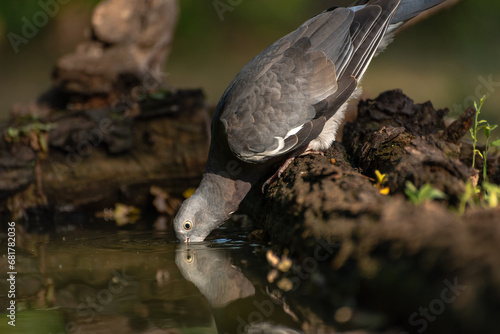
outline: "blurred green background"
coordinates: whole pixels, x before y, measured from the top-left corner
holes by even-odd
[[[449,107],[455,114],[461,112],[476,98],[489,92],[484,108],[484,117],[494,124],[500,124],[500,0],[463,0],[456,5],[405,29],[396,38],[395,42],[381,55],[373,61],[363,81],[364,97],[374,98],[380,93],[389,89],[400,88],[417,102],[432,101],[437,108]],[[304,21],[319,12],[331,6],[347,4],[351,1],[326,0],[219,0],[225,3],[233,3],[232,10],[224,13],[222,18],[215,9],[213,0],[180,0],[181,13],[173,47],[165,69],[169,83],[178,88],[202,88],[211,102],[216,102],[228,84],[245,63],[274,41],[294,29]],[[30,20],[41,9],[38,1],[0,1],[0,119],[5,119],[12,105],[32,101],[50,86],[50,76],[53,65],[58,57],[73,50],[76,44],[82,40],[93,8],[98,0],[65,0],[58,13],[26,44],[21,45],[17,54],[6,36],[10,31],[20,35],[24,24],[23,16]]]

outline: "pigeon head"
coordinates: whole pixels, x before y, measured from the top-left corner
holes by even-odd
[[[233,212],[237,210],[240,203],[252,186],[251,182],[232,179],[223,173],[216,174],[211,172],[206,172],[203,177],[201,182],[194,194],[183,202],[174,220],[174,229],[178,240],[186,242],[201,242],[214,230],[227,221]]]
[[[214,229],[219,225],[214,221],[209,209],[206,200],[201,193],[196,193],[184,201],[173,223],[175,232],[178,240],[186,242],[202,242],[210,233]]]

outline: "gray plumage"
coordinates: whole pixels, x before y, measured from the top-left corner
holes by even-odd
[[[179,241],[202,241],[234,212],[252,186],[264,176],[272,172],[275,165],[293,155],[306,150],[320,150],[328,148],[334,140],[349,99],[359,94],[358,84],[373,57],[385,48],[390,41],[396,28],[409,19],[444,0],[373,0],[356,2],[355,6],[347,8],[332,8],[308,20],[296,30],[272,44],[247,64],[229,85],[218,104],[212,120],[212,138],[206,170],[201,183],[195,194],[184,202],[174,221],[174,228]]]
[[[180,247],[176,251],[175,262],[185,279],[195,284],[213,308],[222,308],[236,300],[246,298],[255,294],[255,289],[253,285],[243,274],[239,269],[232,264],[228,254],[218,249],[203,247],[190,247],[189,251]]]
[[[301,326],[290,317],[290,311],[286,311],[285,304],[271,302],[271,297],[261,289],[257,289],[238,267],[233,265],[233,261],[238,262],[238,257],[234,258],[227,250],[214,248],[209,245],[197,244],[190,244],[187,249],[185,245],[178,245],[175,256],[175,262],[183,277],[194,284],[210,304],[218,332],[223,333],[270,334],[299,334],[303,332],[292,329]],[[250,315],[254,313],[256,309],[264,312],[265,318],[260,321],[253,318],[246,326],[240,319],[250,319]],[[233,312],[236,308],[238,312]]]

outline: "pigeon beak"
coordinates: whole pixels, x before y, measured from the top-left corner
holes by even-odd
[[[187,245],[188,244],[189,244],[190,239],[188,236],[185,241]]]

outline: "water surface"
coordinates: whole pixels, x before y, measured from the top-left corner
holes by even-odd
[[[267,275],[268,267],[265,258],[265,245],[250,242],[243,234],[219,232],[226,238],[215,238],[207,242],[188,245],[176,242],[172,234],[166,233],[122,231],[116,232],[79,232],[46,234],[26,234],[17,236],[16,255],[16,327],[8,326],[4,311],[0,325],[0,333],[216,333],[295,333],[299,326],[292,313],[286,311],[259,282]],[[3,311],[9,305],[10,299],[3,292],[9,289],[4,279],[0,287],[0,301]],[[2,257],[3,267],[7,268],[7,257]]]

